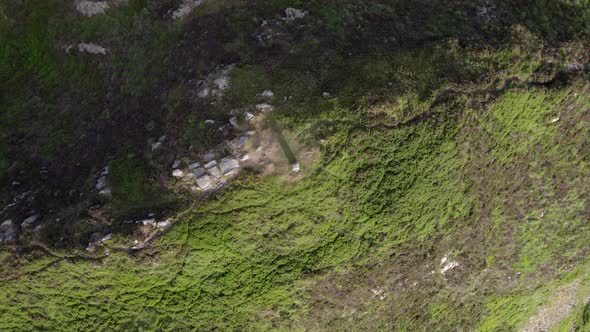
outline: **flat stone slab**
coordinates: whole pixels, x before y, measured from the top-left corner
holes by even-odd
[[[197,178],[200,177],[206,173],[205,169],[202,167],[200,167],[195,169],[194,168],[193,173]]]
[[[215,166],[207,170],[208,174],[216,178],[220,178],[222,174],[217,166]]]
[[[221,171],[224,175],[236,170],[240,168],[240,166],[238,160],[232,157],[226,157],[222,159],[221,158],[220,165]]]
[[[207,175],[205,175],[200,177],[196,180],[198,185],[201,190],[208,190],[212,188],[213,187],[213,183],[211,178]]]

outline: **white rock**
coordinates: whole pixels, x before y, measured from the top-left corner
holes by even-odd
[[[301,168],[299,163],[297,162],[292,164],[291,165],[291,169],[292,171],[297,173],[301,172]]]
[[[157,223],[156,227],[159,228],[165,228],[171,225],[171,222],[168,220],[164,221],[162,221]]]
[[[176,178],[180,178],[184,177],[184,173],[183,171],[179,169],[175,169],[174,171],[173,169],[172,176]]]
[[[200,189],[203,190],[208,190],[212,188],[212,182],[211,178],[207,175],[203,175],[205,176],[202,176],[197,179],[197,183]]]
[[[441,259],[440,265],[441,267],[440,272],[443,276],[444,275],[450,270],[460,265],[460,263],[455,261],[449,261],[448,256],[448,254]]]
[[[105,1],[93,1],[81,0],[77,0],[75,3],[76,10],[86,16],[91,16],[104,13],[109,6],[109,4]]]
[[[256,107],[257,111],[262,112],[273,111],[274,109],[273,105],[272,105],[268,103],[257,104]]]
[[[331,94],[327,92],[323,92],[322,95],[324,98],[330,98]]]
[[[254,114],[253,114],[249,112],[245,112],[244,117],[246,121],[250,121],[254,118]]]
[[[106,196],[111,196],[112,192],[110,188],[106,188],[102,190],[98,193],[101,195]]]
[[[143,224],[145,226],[155,226],[156,222],[155,219],[151,218],[153,219],[146,219],[136,222]]]
[[[285,13],[286,17],[284,19],[285,21],[290,22],[295,21],[295,20],[304,18],[308,13],[308,12],[299,9],[291,8],[292,7],[285,9]]]
[[[205,120],[205,124],[215,124],[215,121],[213,120]]]
[[[100,239],[99,242],[104,242],[112,239],[112,233],[110,233]]]
[[[99,45],[92,43],[79,43],[78,46],[78,51],[81,52],[85,52],[93,54],[100,54],[105,55],[107,50],[103,47]]]
[[[560,121],[560,117],[557,117],[551,120],[551,123],[555,123],[559,121]]]
[[[273,98],[275,96],[273,92],[270,90],[267,90],[263,91],[260,95],[261,97],[268,98]]]

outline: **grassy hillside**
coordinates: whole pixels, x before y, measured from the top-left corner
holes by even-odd
[[[273,117],[303,163],[303,174],[295,178],[279,173],[264,175],[252,170],[241,175],[223,192],[206,198],[182,197],[189,207],[176,217],[174,227],[144,250],[125,250],[135,237],[119,231],[98,253],[27,243],[2,247],[0,254],[0,330],[206,330],[437,331],[470,330],[480,331],[535,330],[539,321],[549,321],[552,329],[586,331],[590,326],[588,303],[590,296],[590,103],[588,27],[588,1],[523,2],[521,6],[498,0],[494,12],[505,25],[499,30],[474,14],[479,10],[472,2],[431,3],[423,9],[404,1],[351,2],[281,1],[271,5],[255,2],[225,1],[199,8],[183,23],[160,22],[177,41],[198,40],[191,32],[211,21],[222,27],[223,55],[238,60],[226,97],[206,110],[211,115],[252,108],[259,92],[269,88],[277,95]],[[180,48],[180,53],[122,57],[139,67],[123,64],[124,77],[140,77],[159,56],[170,60],[168,73],[148,71],[144,82],[126,81],[119,98],[137,98],[148,91],[161,93],[163,127],[187,132],[180,136],[196,142],[210,135],[197,125],[203,115],[186,115],[185,94],[189,85],[170,68],[196,65],[193,60],[179,61],[190,51]],[[122,214],[145,210],[170,197],[152,188],[154,174],[169,167],[166,159],[150,158],[140,152],[145,136],[117,146],[110,164],[116,175],[113,207]],[[310,10],[308,21],[286,28],[276,46],[258,48],[253,46],[251,17],[266,17],[289,5]],[[121,12],[133,16],[147,1],[95,20],[122,19]],[[10,117],[22,111],[15,99],[2,99],[14,107],[2,116]],[[161,39],[138,40],[140,51]],[[232,19],[219,23],[216,13],[230,14]],[[174,190],[169,182],[162,190]]]

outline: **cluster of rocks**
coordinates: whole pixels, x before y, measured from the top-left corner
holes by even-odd
[[[104,13],[109,7],[109,3],[106,1],[100,1],[80,0],[76,0],[75,3],[76,10],[82,14],[89,17],[95,15]]]
[[[105,55],[107,50],[103,47],[97,44],[93,43],[87,43],[83,42],[76,45],[76,47],[77,51],[83,53],[98,54]],[[66,55],[70,53],[74,47],[73,45],[69,45],[65,47],[65,49]]]

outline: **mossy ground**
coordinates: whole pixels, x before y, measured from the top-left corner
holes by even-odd
[[[560,286],[578,281],[577,309],[561,325],[588,328],[588,305],[582,304],[589,295],[588,264],[590,176],[590,105],[587,73],[569,73],[563,82],[547,83],[577,55],[547,44],[538,30],[516,26],[510,40],[492,47],[483,43],[464,45],[456,40],[442,40],[394,50],[385,47],[360,54],[337,53],[325,56],[323,46],[303,46],[307,58],[297,54],[275,61],[244,63],[232,74],[233,84],[224,105],[242,109],[254,106],[256,93],[272,88],[279,100],[292,95],[285,103],[276,103],[275,120],[303,145],[318,147],[320,152],[298,181],[287,181],[280,175],[260,177],[254,172],[241,175],[227,190],[194,208],[150,248],[132,254],[114,250],[102,260],[52,256],[34,250],[16,255],[1,251],[0,326],[2,330],[328,330],[482,330],[512,330],[523,326]],[[131,157],[114,160],[115,184],[129,201],[141,204],[149,191],[141,184],[145,174]],[[329,19],[322,28],[339,37],[339,24],[352,14],[337,11],[331,1],[326,7],[314,2],[310,7]],[[428,35],[442,37],[459,28],[448,18],[437,22]],[[461,264],[443,275],[440,271],[443,256]],[[111,243],[128,245],[133,239],[117,233]],[[153,83],[131,84],[142,91]],[[542,14],[527,19],[531,26]],[[323,98],[322,91],[330,91],[332,98]]]

